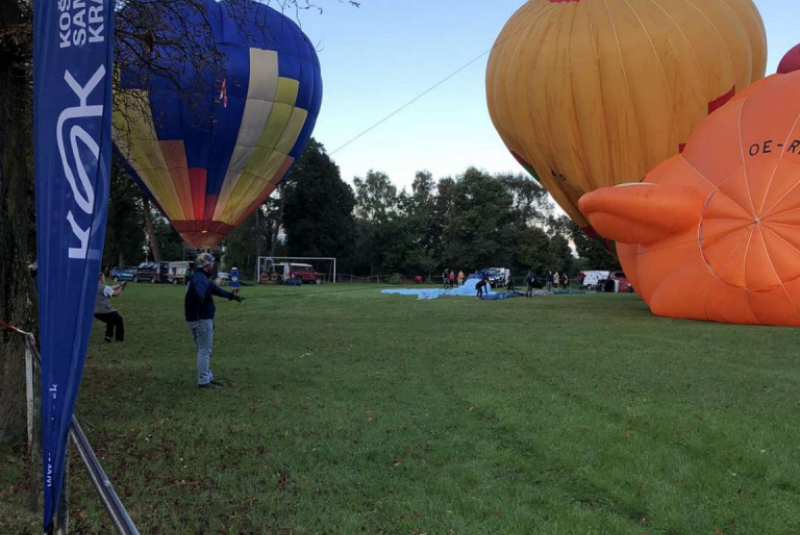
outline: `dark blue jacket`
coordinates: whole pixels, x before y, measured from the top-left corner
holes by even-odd
[[[198,269],[190,278],[186,288],[185,299],[185,316],[187,322],[203,320],[213,319],[215,314],[215,307],[212,295],[226,298],[230,300],[234,298],[233,294],[223,290],[216,285],[202,269]]]

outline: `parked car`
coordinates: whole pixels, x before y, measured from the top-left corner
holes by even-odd
[[[625,273],[621,271],[612,271],[607,279],[598,280],[596,287],[597,292],[620,293],[631,293],[634,291],[631,283],[626,277]]]
[[[511,274],[509,269],[505,268],[498,268],[488,268],[481,271],[480,274],[487,278],[492,288],[504,287],[510,278]]]
[[[305,264],[291,264],[290,278],[300,279],[305,284],[313,283],[316,284],[321,284],[324,280],[324,275],[315,271],[311,265]]]
[[[136,269],[133,280],[135,282],[148,281],[153,283],[162,282],[170,282],[170,271],[168,262],[142,262]]]
[[[112,279],[117,282],[122,281],[133,281],[135,274],[136,270],[136,266],[119,266],[112,269],[110,273]]]

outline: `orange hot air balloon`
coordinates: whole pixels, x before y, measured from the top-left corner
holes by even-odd
[[[510,19],[493,47],[486,75],[487,98],[492,121],[512,154],[539,180],[571,218],[582,228],[588,224],[576,205],[582,195],[600,187],[641,180],[655,166],[678,152],[693,130],[708,114],[725,103],[737,92],[764,76],[766,60],[765,32],[761,18],[751,0],[650,0],[646,2],[623,0],[530,0]]]
[[[637,292],[657,315],[730,323],[787,326],[800,326],[800,72],[773,76],[714,113],[695,130],[683,153],[656,167],[642,183],[600,189],[580,199],[580,209],[601,234],[615,240],[622,265]]]

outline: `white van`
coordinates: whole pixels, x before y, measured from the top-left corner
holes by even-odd
[[[169,267],[169,280],[173,285],[181,284],[185,284],[188,277],[191,273],[193,262],[189,261],[174,261],[168,263]]]
[[[608,279],[611,273],[610,271],[594,270],[588,271],[580,271],[583,276],[582,284],[582,288],[591,290],[595,289],[599,281],[603,280]]]

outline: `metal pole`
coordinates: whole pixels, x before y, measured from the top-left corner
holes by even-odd
[[[76,418],[73,415],[70,436],[83,460],[91,479],[106,510],[109,514],[116,530],[121,535],[140,535],[137,529],[115,491],[112,484],[99,462]]]
[[[28,459],[30,472],[29,505],[31,512],[36,512],[38,508],[38,474],[36,458],[36,444],[34,439],[35,419],[35,392],[34,369],[33,356],[30,347],[30,341],[26,339],[25,348],[26,380],[27,429],[28,451]]]
[[[336,283],[337,281],[337,261],[335,257],[333,260],[333,282]]]
[[[68,535],[69,531],[69,497],[70,475],[70,453],[69,442],[67,442],[65,457],[64,470],[61,493],[56,514],[56,520],[55,535]]]

